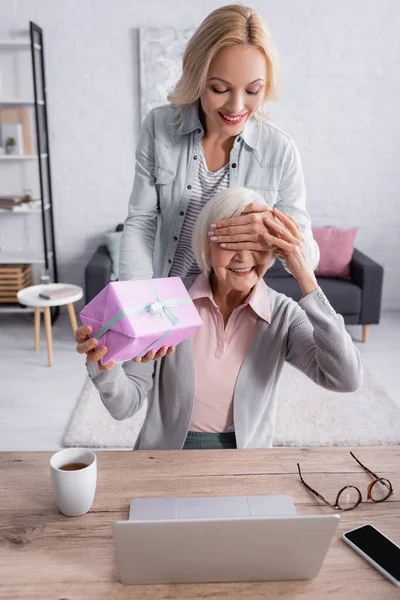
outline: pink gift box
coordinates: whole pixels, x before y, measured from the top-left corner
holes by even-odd
[[[117,362],[130,360],[135,357],[143,355],[152,349],[158,350],[164,346],[175,346],[185,339],[202,325],[202,321],[182,281],[179,277],[145,280],[135,280],[111,282],[94,298],[88,303],[80,313],[82,323],[90,325],[93,331],[92,336],[99,339],[99,345],[106,345],[108,352],[100,363],[105,364],[112,360]]]

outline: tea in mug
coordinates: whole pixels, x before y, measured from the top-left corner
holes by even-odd
[[[64,465],[59,467],[60,470],[69,471],[74,471],[83,469],[89,466],[88,465],[88,464],[80,462],[75,462],[71,463],[68,463]]]

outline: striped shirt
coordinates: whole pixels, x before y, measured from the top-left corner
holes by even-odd
[[[200,271],[195,258],[192,247],[192,234],[197,217],[204,206],[215,194],[221,190],[229,187],[229,163],[218,170],[214,172],[209,171],[203,151],[201,151],[198,171],[193,186],[193,191],[183,224],[178,244],[170,274],[170,276],[186,277],[192,275],[198,275]]]

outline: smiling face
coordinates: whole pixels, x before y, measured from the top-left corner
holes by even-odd
[[[204,111],[207,133],[219,133],[224,136],[236,136],[241,132],[246,122],[252,117],[263,102],[267,67],[265,57],[259,49],[253,46],[230,46],[220,50],[211,63],[208,74],[205,88],[200,97],[201,106]]]
[[[210,242],[209,256],[214,276],[214,279],[218,286],[219,292],[223,294],[227,294],[234,291],[247,295],[265,273],[267,269],[275,259],[275,254],[271,251],[252,251],[248,250],[232,251],[220,247],[218,243]]]

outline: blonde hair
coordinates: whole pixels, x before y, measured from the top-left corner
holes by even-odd
[[[264,55],[267,65],[267,74],[263,102],[255,114],[256,118],[263,119],[267,118],[263,105],[268,99],[277,98],[279,85],[280,75],[279,61],[276,49],[266,25],[258,13],[251,8],[241,5],[232,4],[217,9],[208,15],[193,35],[187,44],[183,58],[182,75],[172,92],[168,97],[168,101],[176,105],[182,114],[185,107],[197,103],[205,87],[208,72],[211,62],[220,49],[231,46],[244,45],[249,45],[259,49]]]
[[[209,243],[208,232],[212,223],[216,221],[241,215],[245,208],[250,204],[267,205],[266,201],[258,192],[242,187],[228,188],[219,192],[207,202],[198,215],[192,234],[192,246],[197,263],[201,271],[207,273],[211,272],[211,264],[209,256]]]

